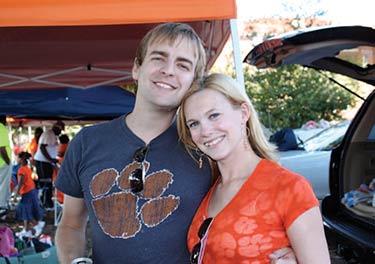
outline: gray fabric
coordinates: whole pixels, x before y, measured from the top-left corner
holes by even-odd
[[[189,263],[189,255],[186,244],[186,239],[188,228],[198,206],[210,186],[210,174],[207,161],[204,168],[199,169],[198,165],[186,152],[183,145],[179,143],[175,124],[162,134],[150,142],[146,160],[149,166],[145,179],[144,195],[133,195],[126,183],[130,172],[134,169],[133,156],[137,149],[144,146],[144,142],[131,132],[125,124],[125,115],[108,123],[86,128],[81,131],[71,142],[56,180],[56,187],[63,192],[75,197],[84,198],[89,210],[91,235],[93,243],[93,260],[95,264],[108,263],[163,263]]]
[[[6,208],[8,204],[8,200],[10,196],[10,186],[12,169],[12,165],[9,165],[5,164],[4,166],[0,167],[0,207],[5,208]]]

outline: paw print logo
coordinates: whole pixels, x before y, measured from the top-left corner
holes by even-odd
[[[157,226],[172,214],[178,207],[180,202],[180,198],[173,195],[162,196],[169,186],[173,181],[173,174],[167,170],[153,172],[145,176],[144,187],[143,191],[138,194],[133,194],[130,190],[129,176],[132,171],[141,167],[140,163],[134,162],[124,168],[120,174],[115,168],[109,168],[98,173],[94,176],[90,185],[90,191],[93,198],[92,204],[99,223],[104,233],[114,238],[121,238],[125,239],[133,237],[140,231],[143,225],[150,228]],[[144,165],[147,173],[150,166],[149,162],[145,162]]]

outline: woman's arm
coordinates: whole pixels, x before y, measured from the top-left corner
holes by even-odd
[[[322,218],[319,207],[317,206],[308,210],[298,217],[287,230],[287,234],[298,261],[298,263],[319,264],[323,264],[330,263],[330,259],[327,242],[325,237],[323,225]]]

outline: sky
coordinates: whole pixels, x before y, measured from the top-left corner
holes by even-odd
[[[333,26],[346,25],[354,25],[369,26],[375,28],[375,13],[373,12],[374,0],[262,0],[258,1],[252,0],[236,0],[237,8],[237,17],[239,34],[241,34],[241,21],[246,21],[250,19],[266,17],[287,17],[292,18],[297,17],[297,14],[302,17],[310,16],[320,10],[326,11],[322,18],[324,19],[331,20]],[[232,42],[229,40],[222,53],[215,62],[215,66],[219,68],[224,67],[228,63],[227,58],[227,54],[232,52]],[[252,43],[240,43],[240,50],[242,59],[252,47]],[[285,5],[291,6],[294,10],[292,13],[286,12]]]
[[[374,2],[373,0],[321,0],[319,4],[315,4],[320,0],[259,0],[261,1],[248,0],[236,0],[238,13],[238,20],[246,20],[250,18],[271,17],[276,15],[283,16],[295,17],[297,12],[303,16],[315,11],[316,10],[326,10],[324,17],[333,21],[333,24],[338,25],[354,25],[352,24],[375,27]],[[295,9],[294,12],[290,13],[286,12],[283,3]]]

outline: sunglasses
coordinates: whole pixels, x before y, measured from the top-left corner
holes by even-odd
[[[141,168],[138,168],[132,171],[129,176],[130,187],[132,193],[136,194],[142,191],[144,186],[145,169],[144,162],[146,158],[146,156],[148,152],[148,146],[143,146],[136,151],[133,156],[133,161],[140,163],[141,163]]]
[[[204,220],[199,228],[198,232],[198,236],[200,240],[193,248],[192,251],[190,258],[190,260],[191,264],[195,264],[199,263],[199,260],[200,252],[204,250],[204,246],[202,248],[202,240],[205,236],[210,225],[213,219],[212,217],[208,218],[207,218]],[[203,243],[204,244],[205,246],[205,243]]]

